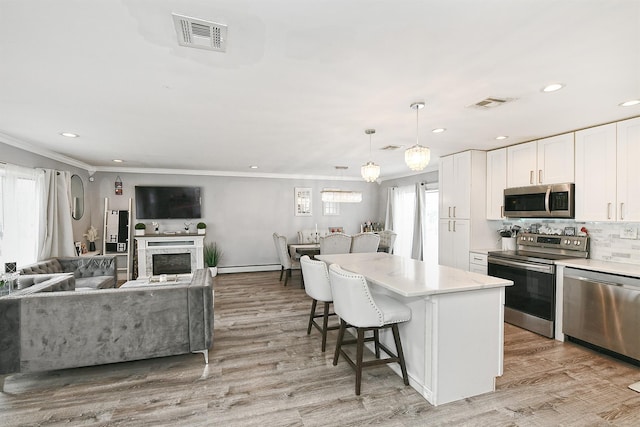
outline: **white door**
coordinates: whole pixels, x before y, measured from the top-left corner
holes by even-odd
[[[614,123],[575,132],[575,185],[576,221],[614,221],[617,215],[616,210],[616,124]]]
[[[636,222],[640,221],[640,168],[638,164],[640,157],[640,118],[635,118],[617,123],[617,219],[621,221],[632,221]]]
[[[454,257],[452,266],[467,271],[469,270],[469,258],[468,256],[470,248],[469,244],[470,240],[470,220],[454,220],[452,226],[453,242],[454,252],[453,257]]]
[[[574,133],[569,133],[539,140],[537,144],[537,154],[538,168],[536,176],[536,183],[541,184],[570,183],[574,181]]]
[[[465,152],[454,155],[454,193],[452,214],[453,218],[462,218],[469,219],[471,210],[470,203],[471,198],[470,194],[471,190],[471,151],[467,151]]]
[[[454,156],[447,156],[440,159],[439,170],[439,184],[440,188],[439,195],[440,201],[439,214],[440,218],[451,218],[453,214],[453,210],[452,210],[454,203],[455,191]]]
[[[490,220],[500,220],[504,218],[504,190],[507,184],[507,148],[495,150],[487,152],[487,202],[486,217]]]
[[[438,264],[448,266],[454,267],[454,250],[453,233],[451,227],[453,221],[448,219],[439,219],[438,248]]]
[[[537,166],[537,141],[507,147],[507,154],[508,158],[507,165],[507,187],[519,187],[533,185],[537,182],[535,177]]]

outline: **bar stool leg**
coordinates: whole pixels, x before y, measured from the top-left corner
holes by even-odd
[[[322,338],[322,352],[325,352],[326,348],[327,329],[328,327],[329,306],[329,302],[324,302],[324,313],[323,317]]]
[[[403,377],[404,383],[405,385],[409,385],[408,375],[407,373],[404,356],[401,343],[398,326],[397,324],[393,324],[392,329],[393,334],[400,365]]]
[[[356,362],[356,377],[355,394],[360,395],[361,388],[362,372],[363,358],[364,336],[365,331],[361,328],[357,328],[357,339]]]
[[[374,329],[374,337],[375,355],[378,360],[380,357],[380,352],[379,335],[379,331],[378,329]]]
[[[336,366],[337,365],[340,352],[342,343],[346,329],[346,323],[345,321],[341,319],[339,332],[338,335],[336,346],[336,348],[333,361],[333,365]]]
[[[311,330],[315,313],[317,304],[317,300],[313,299],[311,309],[310,315],[307,332],[307,335],[310,335]]]

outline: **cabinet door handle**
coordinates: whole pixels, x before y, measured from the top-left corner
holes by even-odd
[[[456,206],[454,206],[453,209],[453,216],[455,219],[456,215]]]
[[[453,221],[453,232],[456,232],[456,221]]]
[[[538,175],[538,181],[541,185],[542,183],[542,171],[540,168]]]
[[[448,221],[448,231],[451,232],[451,221]]]
[[[451,206],[449,206],[448,209],[448,216],[450,219],[451,215]]]
[[[607,219],[611,219],[611,208],[612,204],[610,201],[607,205]]]
[[[623,212],[624,202],[621,202],[620,205],[620,219],[623,220],[624,220],[624,216]]]
[[[534,172],[532,169],[530,172],[530,184],[534,184]]]

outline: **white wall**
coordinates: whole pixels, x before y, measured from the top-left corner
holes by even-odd
[[[272,239],[273,231],[285,235],[289,241],[296,241],[298,230],[306,228],[326,228],[330,226],[343,226],[346,233],[352,234],[360,231],[360,223],[375,217],[378,205],[378,184],[361,181],[332,181],[293,179],[226,177],[199,175],[143,174],[133,173],[111,173],[99,172],[94,175],[95,181],[89,184],[93,207],[92,224],[102,233],[104,198],[109,197],[110,209],[126,209],[129,196],[134,200],[135,185],[202,186],[202,219],[193,221],[192,232],[196,222],[201,221],[207,224],[206,242],[216,241],[224,253],[220,267],[272,266],[279,263]],[[323,188],[337,188],[363,191],[363,203],[341,204],[339,216],[323,216],[320,192]],[[294,217],[294,187],[311,187],[313,196],[313,217]],[[161,220],[160,231],[174,231],[183,230],[183,220]],[[123,181],[123,196],[114,195],[114,183],[118,175]],[[148,231],[151,226],[151,221],[145,220],[146,225]],[[135,218],[135,199],[133,223],[138,222]]]

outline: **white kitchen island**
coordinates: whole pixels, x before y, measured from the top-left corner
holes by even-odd
[[[329,264],[338,263],[343,269],[366,276],[373,292],[386,294],[409,306],[412,311],[411,321],[399,325],[410,385],[420,393],[434,406],[489,392],[495,391],[495,378],[503,373],[503,321],[504,287],[512,285],[511,281],[383,253],[361,253],[357,254],[321,255],[315,257]],[[386,345],[395,349],[391,333],[386,330],[379,335]],[[400,375],[399,366],[392,364],[392,368]]]

